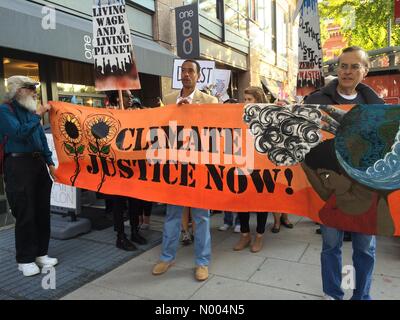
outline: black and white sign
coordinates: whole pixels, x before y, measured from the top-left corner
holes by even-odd
[[[54,182],[52,187],[51,196],[51,206],[53,207],[70,209],[77,210],[77,188],[67,185],[61,184]],[[52,159],[56,166],[58,166],[58,161],[57,157],[53,138],[52,134],[46,133],[46,136],[49,148],[52,153]]]
[[[92,10],[93,14],[93,53],[95,72],[95,83],[97,91],[110,90],[140,89],[140,83],[135,59],[133,51],[132,40],[126,12],[125,0],[96,0]]]
[[[198,3],[192,4],[176,8],[175,11],[176,27],[177,49],[178,56],[181,58],[190,58],[197,59],[200,55],[200,45],[199,24]]]
[[[322,62],[322,49],[321,45],[320,22],[318,11],[318,0],[309,0],[307,1],[303,1],[300,11],[299,28],[299,67],[297,78],[297,88],[310,87],[318,88],[323,85]]]
[[[214,79],[215,61],[201,60],[196,60],[200,65],[201,68],[200,75],[196,88],[200,90],[204,88],[213,84],[214,83]],[[186,59],[175,59],[174,62],[173,74],[173,78],[172,89],[182,89],[181,74],[181,68],[183,63]]]

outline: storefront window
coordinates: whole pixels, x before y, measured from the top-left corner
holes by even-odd
[[[35,80],[39,82],[39,64],[36,62],[24,60],[20,60],[6,57],[3,58],[4,73],[4,77],[7,78],[14,75],[21,75],[30,77]]]
[[[62,101],[80,105],[95,107],[105,107],[105,102],[106,95],[96,92],[95,87],[93,86],[88,86],[76,84],[61,83],[57,83],[57,87],[58,91],[59,101]]]

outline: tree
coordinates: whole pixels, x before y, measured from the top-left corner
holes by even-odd
[[[390,18],[393,22],[394,0],[324,0],[319,3],[319,10],[321,21],[325,21],[332,18],[334,22],[342,26],[342,32],[349,45],[355,45],[360,46],[367,50],[379,49],[388,46],[387,40],[388,24]],[[394,25],[392,21],[392,28],[391,45],[396,46],[400,45],[400,25]],[[322,33],[322,42],[327,35],[326,25],[321,24]]]

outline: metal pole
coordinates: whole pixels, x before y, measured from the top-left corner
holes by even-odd
[[[391,34],[392,30],[391,29],[392,25],[391,21],[392,17],[391,15],[388,19],[387,29],[388,27],[387,39],[388,47],[392,46],[391,45]]]

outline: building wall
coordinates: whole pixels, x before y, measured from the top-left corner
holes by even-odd
[[[329,33],[329,38],[324,42],[322,46],[323,48],[323,55],[324,61],[330,60],[335,58],[339,56],[343,48],[347,47],[347,42],[344,38],[341,32],[341,26],[336,24],[329,23],[327,27],[328,35]]]
[[[238,86],[237,91],[239,100],[243,100],[243,90],[250,85],[261,86],[261,79],[271,79],[280,83],[285,83],[288,91],[294,92],[296,84],[298,51],[297,44],[297,25],[292,21],[292,14],[296,5],[297,0],[276,0],[277,4],[284,11],[280,14],[285,16],[286,24],[282,26],[276,26],[277,30],[285,28],[284,42],[288,44],[283,49],[284,58],[273,49],[273,44],[266,46],[260,43],[260,36],[267,37],[269,36],[261,34],[258,21],[248,19],[242,23],[246,23],[247,35],[237,32],[229,26],[225,26],[225,42],[222,37],[222,22],[200,10],[199,22],[200,26],[201,58],[213,60],[227,68],[234,70],[238,77]],[[174,8],[183,5],[183,1],[167,0],[156,1],[156,12],[153,23],[155,40],[176,54],[175,17]],[[162,78],[162,85],[163,91],[171,91],[170,80]],[[186,1],[186,5],[193,1]]]
[[[130,27],[133,33],[151,39],[153,35],[152,22],[152,14],[154,11],[154,0],[136,1],[129,0],[125,3],[127,4],[126,10]],[[56,8],[56,9],[78,17],[90,20],[92,19],[92,14],[93,0],[87,0],[82,1],[72,0],[25,0],[27,1],[41,4],[47,6]],[[143,14],[145,10],[149,14]]]
[[[285,57],[280,56],[273,48],[260,45],[262,34],[258,21],[250,20],[249,27],[250,39],[250,79],[251,85],[260,86],[261,79],[272,80],[279,83],[284,83],[287,91],[293,94],[296,86],[298,47],[297,49],[298,22],[293,20],[292,15],[296,5],[296,1],[288,0],[282,0],[277,3],[284,11],[286,21],[286,25],[276,25],[277,29],[282,28],[286,28],[286,50]]]

